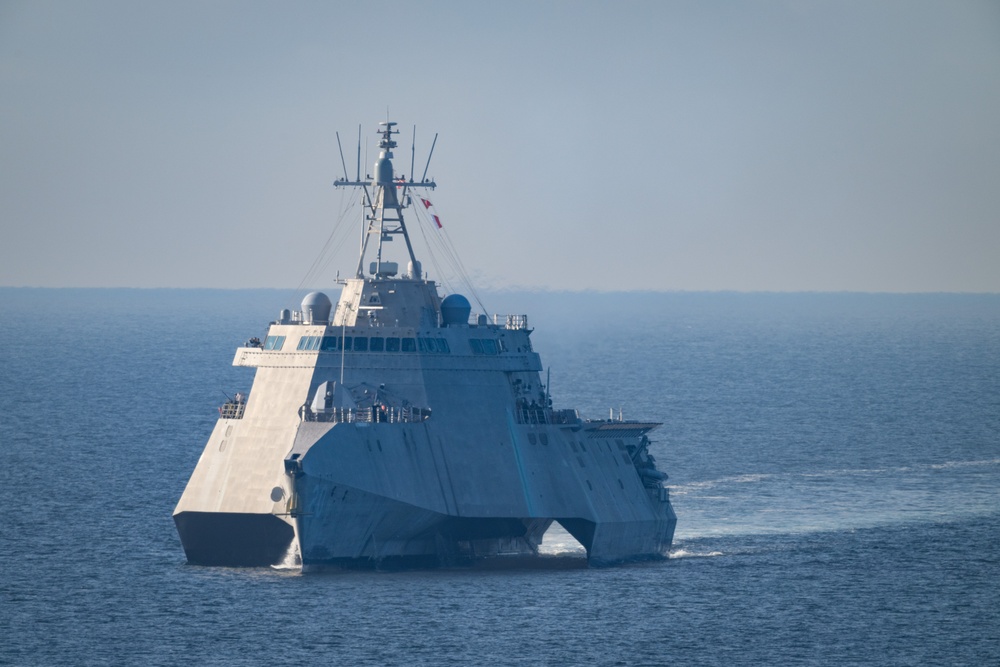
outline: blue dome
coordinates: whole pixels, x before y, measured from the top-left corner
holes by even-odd
[[[459,294],[452,294],[444,298],[441,303],[441,310],[443,323],[445,326],[456,325],[464,325],[468,324],[471,311],[471,306],[468,300],[463,296]]]

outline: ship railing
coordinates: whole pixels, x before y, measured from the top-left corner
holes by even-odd
[[[580,418],[578,412],[573,409],[568,409],[554,410],[550,408],[527,406],[519,406],[516,411],[516,421],[521,424],[536,424],[569,425],[580,423]]]
[[[390,406],[362,408],[330,408],[319,411],[314,411],[307,406],[303,406],[300,415],[303,421],[308,421],[330,423],[419,423],[430,418],[431,412],[430,408],[404,407],[400,408]]]
[[[219,414],[221,419],[242,419],[246,407],[246,403],[242,401],[228,401],[219,407]]]
[[[493,314],[491,317],[484,314],[471,314],[469,320],[470,326],[486,326],[501,327],[508,330],[524,330],[528,329],[528,316],[525,314]]]
[[[525,314],[509,314],[504,316],[505,320],[503,324],[504,328],[510,330],[524,330],[528,329],[528,316]],[[494,324],[500,325],[499,316],[495,314],[494,317]]]

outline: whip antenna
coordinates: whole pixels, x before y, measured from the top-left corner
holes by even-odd
[[[344,181],[348,180],[348,173],[346,169],[346,165],[342,148],[341,141],[339,136],[339,132],[336,132],[336,136],[341,160],[344,173]]]
[[[438,134],[436,132],[430,151],[423,175],[420,182],[425,182],[427,173],[436,142],[437,138],[438,138]]]
[[[361,150],[361,132],[362,128],[359,123],[358,141],[357,156],[357,170],[356,181],[360,181],[360,172]]]
[[[410,176],[412,181],[414,169],[415,155],[415,126],[414,124],[413,129],[411,148],[411,163]]]

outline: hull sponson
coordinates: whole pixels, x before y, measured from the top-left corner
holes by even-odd
[[[594,566],[611,565],[626,561],[662,558],[670,548],[676,524],[676,517],[668,505],[667,515],[660,519],[647,522],[607,522],[599,524],[579,519],[559,519],[559,523],[579,541],[587,550],[589,563]]]
[[[313,369],[288,369],[260,368],[243,419],[219,419],[214,428],[174,512],[175,520],[189,562],[233,567],[270,565],[280,559],[294,533],[293,520],[287,516],[287,499],[290,489],[283,462],[299,420],[296,411],[307,395]],[[233,545],[235,539],[252,555],[245,555]],[[213,532],[229,536],[224,539],[215,539]],[[282,550],[276,557],[273,553],[279,542]],[[261,544],[257,544],[255,536],[259,530]]]
[[[438,552],[431,529],[445,518],[440,514],[344,485],[336,485],[314,477],[304,476],[297,483],[300,501],[299,536],[302,559],[304,565],[338,562],[354,559],[375,561],[389,557],[433,556]]]
[[[300,544],[304,564],[436,555],[446,559],[463,552],[463,543],[486,538],[514,542],[525,536],[532,522],[558,520],[583,544],[593,565],[602,565],[627,560],[662,557],[671,545],[676,518],[665,495],[646,488],[624,449],[639,442],[637,437],[593,438],[586,433],[550,425],[492,424],[481,418],[477,428],[469,424],[466,438],[454,438],[459,429],[442,430],[432,422],[417,424],[302,424],[286,463],[294,473]],[[525,550],[537,548],[539,536],[520,540]]]
[[[542,533],[534,521],[502,517],[453,517],[419,508],[343,485],[336,485],[304,474],[297,483],[300,498],[305,498],[299,518],[299,538],[303,565],[333,564],[348,567],[365,567],[362,561],[373,564],[389,562],[408,563],[420,567],[456,562],[477,553],[489,555],[499,553],[535,554]]]
[[[173,516],[189,563],[199,565],[242,567],[264,567],[281,562],[294,537],[294,529],[279,517],[269,514],[258,514],[185,511]]]

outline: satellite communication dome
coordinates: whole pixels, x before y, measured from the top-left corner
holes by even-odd
[[[468,324],[471,306],[468,300],[463,296],[459,294],[452,294],[444,298],[441,303],[441,312],[444,326],[459,325],[464,325]]]
[[[328,296],[321,292],[316,291],[306,295],[301,304],[301,309],[304,323],[311,324],[328,323],[332,307],[332,303]]]

